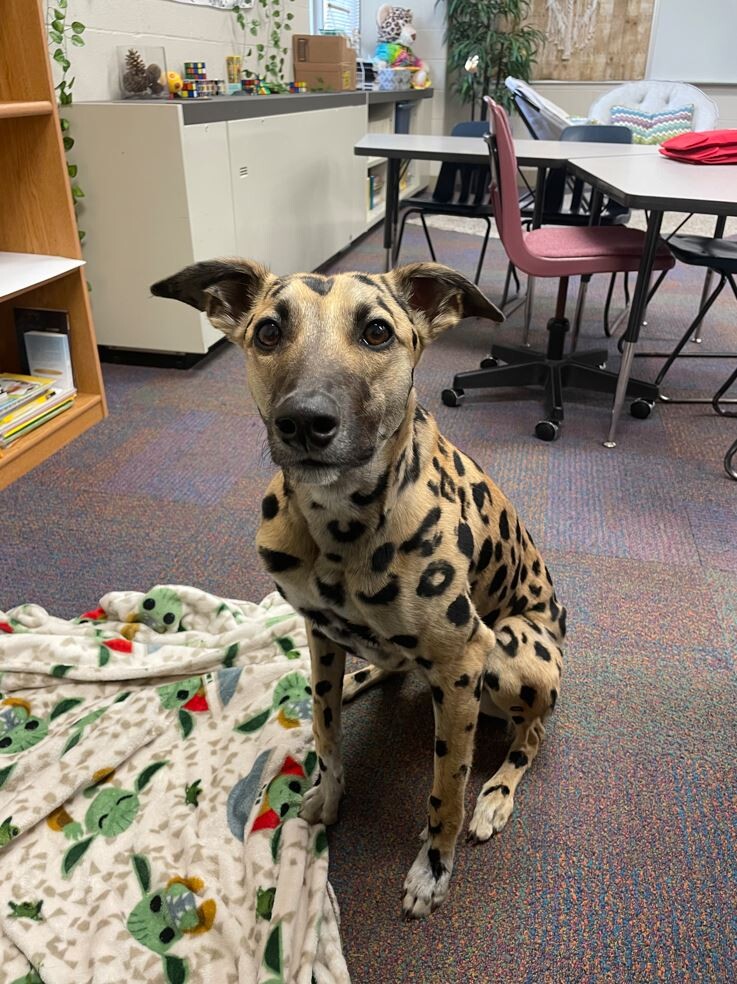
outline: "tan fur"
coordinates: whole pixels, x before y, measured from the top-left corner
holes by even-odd
[[[512,811],[516,786],[539,749],[545,717],[553,710],[560,688],[565,611],[557,602],[545,564],[510,502],[476,464],[442,437],[433,418],[417,405],[412,373],[426,343],[465,316],[502,317],[476,288],[454,271],[436,264],[415,264],[384,275],[341,274],[331,278],[308,275],[279,279],[249,261],[220,261],[195,266],[153,287],[155,293],[197,305],[245,351],[250,387],[266,426],[273,458],[284,467],[267,488],[256,546],[282,593],[306,617],[313,669],[314,735],[321,766],[318,784],[305,795],[301,815],[311,821],[335,822],[345,783],[340,755],[342,686],[346,651],[364,657],[370,666],[346,679],[346,700],[393,672],[420,671],[431,688],[435,718],[435,765],[423,845],[405,881],[404,914],[413,918],[430,913],[447,894],[457,839],[463,823],[463,804],[480,704],[510,722],[513,737],[508,759],[482,789],[469,828],[469,839],[485,840],[504,826]],[[341,420],[337,435],[317,465],[281,437],[274,422],[286,401],[307,392],[327,393]],[[394,332],[388,346],[374,350],[366,344],[365,327],[379,320]],[[277,321],[281,339],[272,352],[260,348],[255,335],[264,322]]]

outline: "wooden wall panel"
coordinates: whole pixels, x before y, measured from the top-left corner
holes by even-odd
[[[548,34],[548,41],[539,53],[532,79],[549,79],[563,81],[613,81],[641,79],[645,73],[655,0],[532,0],[532,14],[530,22]],[[558,24],[562,35],[560,42],[556,43],[550,30],[551,18]]]

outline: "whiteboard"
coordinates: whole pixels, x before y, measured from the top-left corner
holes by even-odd
[[[651,36],[647,74],[647,78],[699,83],[737,83],[737,0],[656,0]]]

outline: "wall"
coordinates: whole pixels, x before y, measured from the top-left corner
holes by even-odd
[[[70,55],[76,80],[74,90],[75,100],[103,100],[119,98],[116,50],[118,45],[138,46],[157,45],[165,48],[168,69],[181,71],[184,60],[205,60],[209,78],[225,78],[225,56],[244,52],[243,35],[231,11],[178,3],[167,0],[69,0],[70,19],[82,21],[87,27],[85,34],[86,47],[70,48]],[[294,33],[309,33],[309,15],[308,0],[295,0],[288,6],[295,16],[291,23]],[[286,45],[290,50],[287,59],[291,78],[291,43],[289,33],[285,31]],[[260,40],[249,36],[249,42]]]

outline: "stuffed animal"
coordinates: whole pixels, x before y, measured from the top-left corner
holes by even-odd
[[[411,71],[411,87],[416,88],[425,88],[431,85],[428,69],[424,62],[413,54],[411,47],[415,43],[417,33],[412,23],[413,15],[411,9],[384,4],[377,10],[378,42],[374,57],[377,68],[405,68]]]

